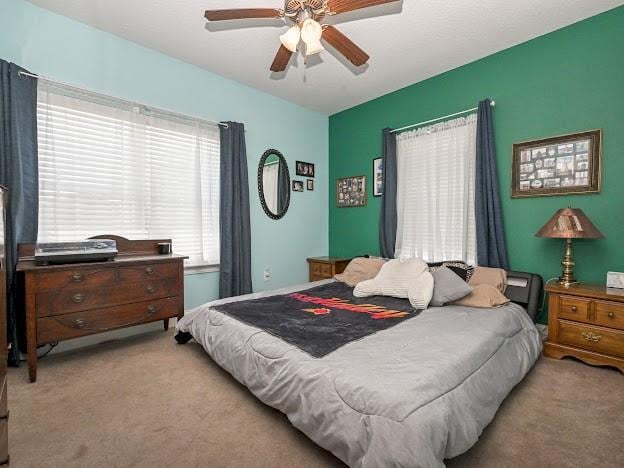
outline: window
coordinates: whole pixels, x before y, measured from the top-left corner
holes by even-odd
[[[65,86],[40,81],[38,92],[39,191],[40,195],[39,241],[46,242],[77,240],[100,234],[117,234],[131,239],[172,238],[175,252],[189,256],[188,266],[219,264],[219,193],[220,143],[218,126],[207,122],[161,111]]]
[[[407,132],[397,135],[397,235],[395,257],[400,258],[420,258],[426,261],[462,260],[476,265],[476,238],[474,196],[475,192],[476,138],[476,114]]]

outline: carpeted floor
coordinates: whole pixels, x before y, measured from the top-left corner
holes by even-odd
[[[319,448],[293,427],[282,414],[261,404],[243,387],[211,361],[199,346],[192,342],[184,346],[175,345],[171,331],[152,333],[98,346],[91,349],[50,356],[40,361],[38,383],[27,384],[26,367],[9,370],[10,443],[11,468],[32,467],[313,467],[342,466],[332,455]],[[614,370],[591,367],[572,360],[556,361],[542,358],[528,376],[505,401],[496,418],[470,452],[447,462],[452,467],[624,467],[624,376]]]

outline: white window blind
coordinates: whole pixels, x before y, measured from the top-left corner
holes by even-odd
[[[172,238],[174,252],[189,256],[188,266],[219,264],[219,193],[220,143],[218,126],[208,122],[135,105],[131,103],[61,85],[40,81],[38,92],[38,125],[40,201],[39,224],[39,241],[61,241],[78,240],[101,234],[117,234],[131,239]]]
[[[395,257],[400,258],[420,258],[426,261],[462,260],[476,265],[476,235],[474,206],[476,150],[476,114],[468,116],[403,133],[397,136],[397,235]]]

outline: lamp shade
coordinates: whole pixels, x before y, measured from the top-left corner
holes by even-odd
[[[297,47],[300,41],[301,31],[298,25],[295,25],[289,28],[287,32],[280,36],[280,41],[289,51],[293,53],[297,51]]]
[[[565,208],[557,211],[548,221],[535,235],[539,237],[554,238],[564,238],[568,239],[577,238],[600,238],[604,237],[603,235],[589,219],[581,209],[577,208]]]
[[[301,28],[301,39],[308,45],[313,44],[319,42],[322,36],[323,31],[321,25],[316,21],[310,18],[304,21]]]
[[[316,54],[317,54],[325,50],[320,41],[315,41],[317,42],[311,42],[306,44],[306,56],[310,56]]]

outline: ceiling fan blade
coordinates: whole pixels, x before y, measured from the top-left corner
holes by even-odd
[[[256,19],[275,18],[279,18],[283,16],[283,11],[279,9],[269,8],[252,8],[250,9],[230,9],[208,10],[205,13],[205,18],[210,21],[236,20],[237,19]]]
[[[285,47],[286,46],[281,45],[278,51],[270,68],[271,72],[281,72],[285,70],[288,64],[293,53]]]
[[[329,25],[324,27],[322,38],[350,61],[354,66],[362,66],[369,60],[370,56],[366,53],[352,41],[333,26]]]
[[[400,0],[330,0],[328,4],[331,14],[338,14],[383,4],[392,3]]]

